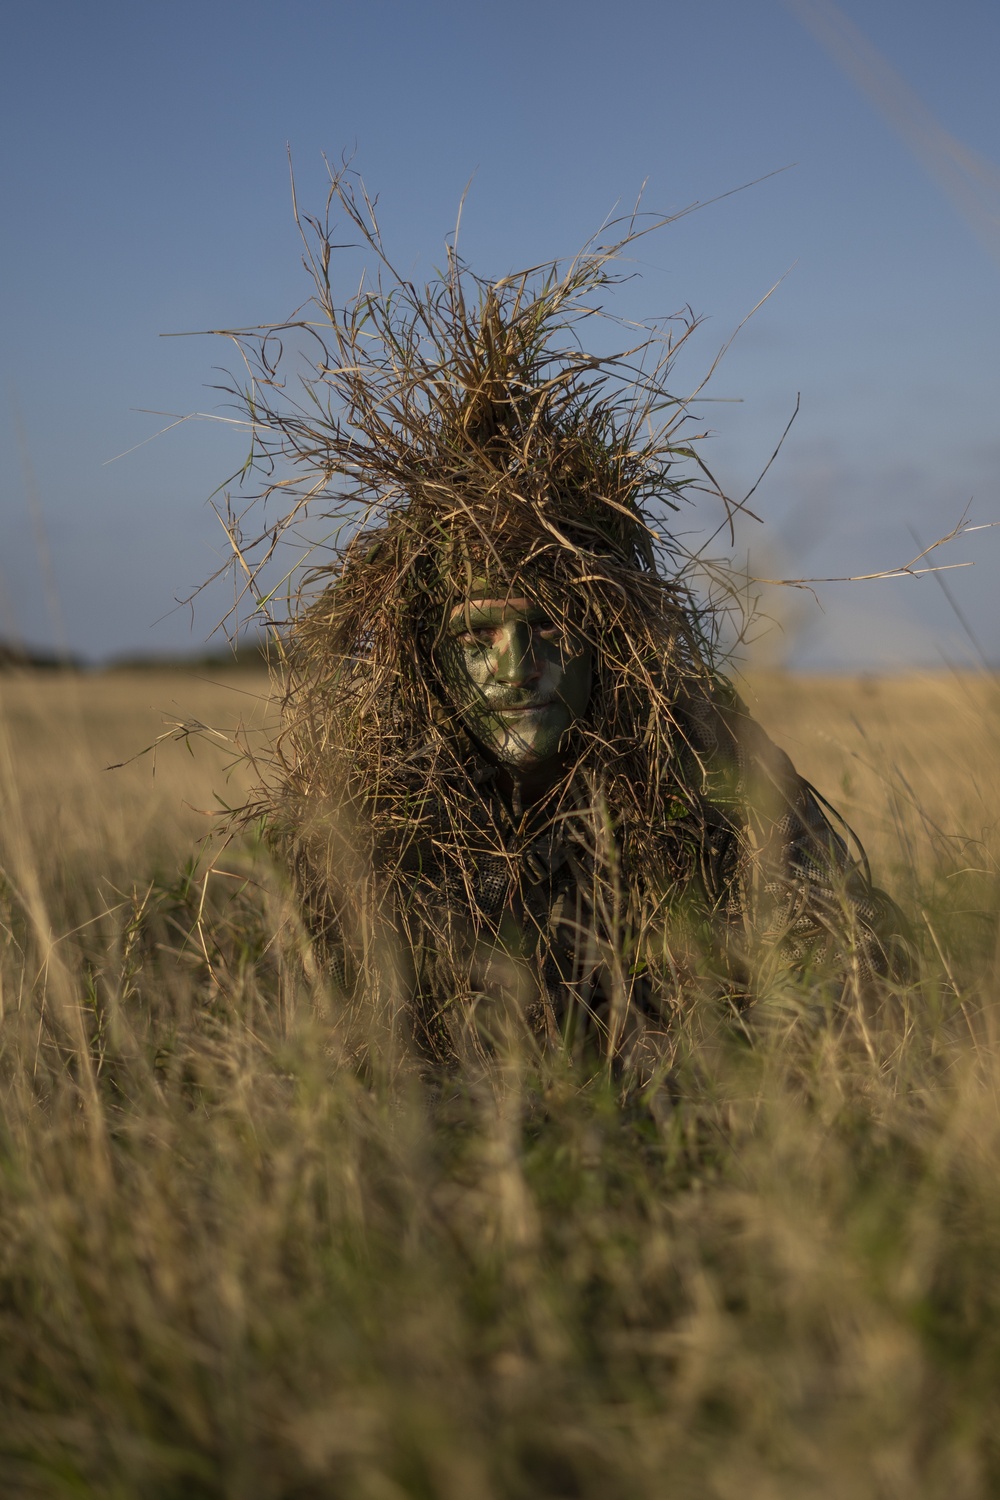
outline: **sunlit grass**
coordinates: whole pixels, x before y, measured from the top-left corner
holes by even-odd
[[[25,1496],[428,1497],[842,1497],[987,1496],[1000,1489],[1000,1110],[996,993],[1000,776],[995,688],[987,679],[905,679],[873,684],[760,680],[751,708],[865,838],[880,882],[901,893],[925,954],[924,983],[879,1016],[851,1014],[737,1034],[714,1014],[691,1017],[671,1109],[618,1098],[614,1082],[512,1056],[493,1081],[428,1088],[406,1071],[361,1083],[344,1063],[336,999],[303,955],[284,881],[259,848],[198,849],[216,793],[236,804],[249,778],[217,736],[171,745],[114,773],[100,769],[149,745],[171,716],[234,731],[240,717],[264,722],[266,683],[213,687],[175,678],[0,679],[3,715],[0,1088],[0,1493]]]

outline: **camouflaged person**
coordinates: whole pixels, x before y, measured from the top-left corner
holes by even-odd
[[[424,587],[411,568],[397,606],[404,652],[384,676],[365,653],[363,613],[335,656],[340,666],[304,695],[318,711],[327,774],[317,773],[296,817],[294,860],[312,924],[342,991],[364,1007],[375,993],[372,951],[391,952],[392,984],[417,1051],[438,1063],[491,1054],[519,1032],[537,1044],[610,1060],[642,1081],[671,1059],[677,1015],[707,997],[740,1013],[784,991],[808,992],[821,1004],[907,978],[909,962],[905,923],[890,897],[873,885],[860,847],[853,851],[818,794],[754,721],[727,680],[705,664],[678,592],[603,545],[588,556],[600,578],[571,588],[537,559],[521,567],[493,552],[491,569],[441,570]],[[306,638],[345,626],[349,596],[385,610],[380,570],[400,579],[392,526],[350,547],[338,577],[301,627]],[[607,616],[603,628],[593,604],[609,582],[636,590],[635,614],[647,629],[644,643]],[[629,672],[627,639],[642,670]]]
[[[306,465],[309,496],[343,485],[326,506],[363,503],[375,516],[321,569],[290,633],[282,782],[267,808],[273,839],[291,865],[314,940],[347,1012],[363,1023],[405,1031],[417,1055],[438,1065],[493,1056],[504,1039],[581,1054],[646,1079],[670,1058],[678,1015],[705,1001],[741,1015],[792,989],[826,1004],[906,979],[909,962],[905,923],[828,807],[755,722],[715,664],[710,627],[669,524],[692,483],[678,470],[700,460],[676,434],[687,413],[662,384],[671,357],[638,378],[635,351],[601,358],[581,351],[578,333],[611,252],[574,260],[566,273],[480,282],[452,259],[445,279],[422,293],[404,281],[339,310],[321,287],[321,307],[332,328],[303,416],[260,406],[273,381],[257,390],[255,416],[283,459]],[[337,397],[350,419],[326,417]]]

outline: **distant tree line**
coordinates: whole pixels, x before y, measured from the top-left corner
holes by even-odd
[[[271,648],[266,637],[261,636],[220,650],[194,652],[190,654],[137,654],[119,657],[100,663],[90,662],[75,654],[50,650],[39,650],[23,644],[0,640],[0,672],[28,670],[52,671],[193,669],[220,671],[260,668],[266,666],[271,658]]]

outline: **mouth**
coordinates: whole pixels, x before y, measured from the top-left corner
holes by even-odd
[[[512,718],[526,717],[544,712],[553,707],[555,700],[550,699],[542,702],[500,708],[494,711],[503,718]]]

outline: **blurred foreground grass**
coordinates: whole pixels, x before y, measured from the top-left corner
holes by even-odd
[[[763,678],[740,685],[754,713],[863,836],[876,872],[914,917],[925,958],[924,983],[882,1018],[847,1015],[809,1032],[763,1032],[749,1045],[708,1017],[693,1017],[677,1107],[663,1120],[617,1101],[612,1085],[510,1065],[501,1087],[429,1098],[407,1082],[361,1084],[339,1062],[338,1017],[321,978],[291,960],[281,934],[295,930],[280,877],[252,847],[197,854],[219,802],[238,804],[248,783],[233,741],[263,741],[273,716],[265,679],[242,674],[214,685],[180,674],[0,678],[0,1495],[108,1497],[346,1497],[375,1500],[535,1497],[979,1497],[1000,1493],[1000,1036],[996,1022],[1000,687],[984,676],[870,681]],[[195,721],[218,732],[175,744],[168,736]],[[106,772],[167,733],[158,753]]]

